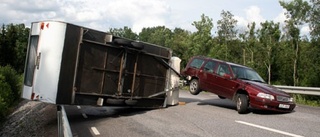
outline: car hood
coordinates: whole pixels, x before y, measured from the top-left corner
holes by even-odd
[[[264,83],[257,82],[251,81],[247,81],[245,82],[251,85],[255,88],[259,90],[264,91],[265,93],[277,95],[286,96],[290,96],[289,94],[271,85]]]

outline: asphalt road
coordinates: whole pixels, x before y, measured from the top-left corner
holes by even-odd
[[[241,115],[235,110],[235,103],[226,99],[220,99],[214,94],[203,92],[196,96],[190,94],[186,91],[180,91],[179,102],[184,102],[187,104],[172,106],[167,108],[150,110],[113,107],[66,106],[65,106],[69,121],[72,130],[73,136],[80,137],[92,137],[96,136],[113,137],[202,137],[272,137],[299,137],[303,136],[308,137],[320,137],[320,108],[298,105],[293,113],[278,113],[254,110],[250,113]]]

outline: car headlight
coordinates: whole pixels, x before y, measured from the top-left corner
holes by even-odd
[[[275,99],[273,95],[268,94],[264,93],[258,93],[257,96],[261,98],[269,99],[270,100],[274,100]]]
[[[186,78],[189,82],[190,81],[192,77],[191,76],[187,76]]]
[[[294,100],[291,96],[288,101],[290,102],[294,102]]]

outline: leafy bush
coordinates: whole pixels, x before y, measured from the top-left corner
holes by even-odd
[[[10,85],[7,83],[6,82],[4,76],[0,74],[0,120],[2,120],[5,116],[7,109],[8,111],[9,104],[8,99],[9,101],[9,95],[11,92]]]
[[[319,96],[305,95],[298,94],[294,94],[293,96],[296,102],[296,103],[301,104],[312,106],[316,106],[319,107],[320,105],[320,98]]]
[[[9,106],[10,107],[16,102],[19,100],[21,92],[22,81],[22,77],[18,74],[17,73],[13,68],[9,66],[5,66],[5,67],[0,66],[0,121],[4,119],[5,115],[8,113]]]

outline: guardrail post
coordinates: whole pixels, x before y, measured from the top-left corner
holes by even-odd
[[[61,107],[59,104],[57,107],[57,114],[58,128],[58,137],[63,137],[63,134],[62,129],[63,131],[62,126],[63,128],[62,123],[62,118]]]
[[[58,105],[57,108],[57,112],[58,128],[58,137],[72,137],[72,133],[71,130],[67,117],[64,107],[65,106],[62,106]]]

